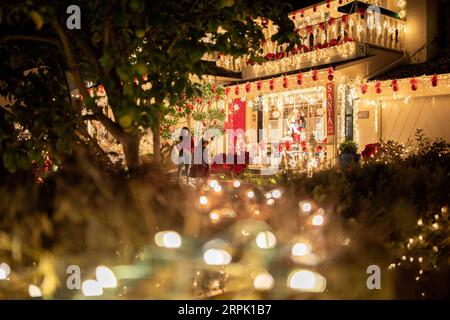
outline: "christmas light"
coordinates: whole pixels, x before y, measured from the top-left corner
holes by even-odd
[[[108,267],[104,266],[98,266],[96,269],[96,278],[99,285],[103,288],[113,288],[117,287],[117,281],[116,277],[112,271]]]
[[[29,295],[31,298],[35,298],[42,297],[42,292],[40,288],[34,285],[29,285],[28,290]]]
[[[276,199],[279,199],[281,196],[281,191],[277,189],[276,189],[272,191],[272,197]]]
[[[233,183],[233,187],[235,188],[239,188],[241,186],[241,182],[238,180],[234,180]]]
[[[288,287],[303,292],[311,292],[316,293],[323,292],[326,288],[326,279],[321,275],[317,273],[308,270],[304,270],[298,269],[300,270],[295,270],[291,272],[288,278]]]
[[[201,196],[199,199],[200,204],[202,205],[206,205],[208,202],[208,200],[206,196]]]
[[[209,249],[204,253],[203,257],[206,264],[211,265],[226,265],[230,263],[232,259],[231,255],[226,251],[222,249]]]
[[[1,263],[0,266],[0,280],[6,280],[9,276],[11,274],[11,270],[10,266],[6,263]]]
[[[317,214],[313,216],[312,220],[312,224],[315,226],[320,226],[324,223],[324,219],[323,215]]]
[[[182,243],[182,241],[181,237],[177,232],[173,231],[162,231],[155,234],[154,239],[157,246],[166,248],[175,249],[180,247]]]
[[[310,253],[311,253],[311,246],[308,244],[303,242],[299,242],[294,244],[291,251],[292,256],[304,256]]]
[[[274,278],[269,273],[265,272],[258,274],[254,279],[253,283],[253,287],[257,290],[262,291],[266,291],[272,289],[274,285]]]
[[[82,292],[84,296],[88,297],[99,296],[103,295],[103,289],[102,287],[97,281],[93,280],[87,280],[82,283]]]
[[[300,209],[301,207],[302,212],[307,213],[311,212],[312,208],[312,206],[310,202],[306,202],[302,201],[299,203]]]
[[[258,233],[255,240],[258,247],[262,249],[271,249],[275,247],[277,241],[275,235],[269,231],[266,231]]]

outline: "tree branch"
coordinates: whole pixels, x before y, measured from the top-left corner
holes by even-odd
[[[118,124],[117,124],[104,114],[100,112],[98,112],[99,113],[85,115],[83,116],[83,120],[90,121],[95,120],[93,121],[98,121],[103,124],[103,125],[114,137],[120,141],[124,139],[125,134],[124,133]]]
[[[48,43],[57,46],[59,46],[59,42],[57,38],[48,36],[41,35],[23,34],[12,34],[14,35],[9,35],[5,36],[0,39],[0,43],[11,41],[21,40],[28,41],[32,41]]]
[[[77,64],[67,35],[65,31],[59,22],[55,20],[54,27],[59,36],[59,39],[61,43],[64,54],[65,55],[69,70],[73,77],[75,84],[78,88],[83,98],[87,99],[91,98],[85,86],[80,74],[79,69]]]

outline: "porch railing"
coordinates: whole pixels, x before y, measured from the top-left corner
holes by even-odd
[[[302,45],[293,49],[290,53],[286,53],[287,45],[278,45],[276,42],[268,41],[263,45],[263,54],[268,64],[273,61],[285,59],[293,55],[300,55],[300,60],[302,55],[307,55],[309,59],[313,53],[327,48],[340,46],[350,42],[356,42],[373,45],[383,48],[400,51],[404,50],[404,39],[405,21],[381,14],[377,15],[367,12],[363,15],[358,13],[357,14],[345,15],[338,18],[331,18],[327,21],[310,26],[306,25],[299,25],[297,31],[301,40]],[[240,72],[247,67],[251,67],[255,64],[246,56],[236,59],[231,56],[216,56],[217,65],[233,71]],[[277,31],[273,28],[269,28],[266,32],[266,39],[270,39],[271,35]]]

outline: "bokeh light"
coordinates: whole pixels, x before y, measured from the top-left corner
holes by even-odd
[[[117,287],[117,281],[116,277],[112,271],[108,267],[104,266],[98,266],[96,269],[96,277],[97,281],[102,288],[113,288]]]
[[[232,259],[231,255],[225,250],[221,249],[209,249],[204,252],[204,253],[203,257],[206,264],[211,265],[226,265],[230,263]]]
[[[182,243],[182,241],[181,237],[177,232],[173,231],[163,231],[156,233],[154,239],[157,246],[166,248],[175,249],[180,247]]]
[[[267,272],[264,272],[260,273],[255,277],[253,282],[253,286],[256,290],[265,291],[272,289],[274,285],[274,279],[272,275]]]
[[[275,247],[276,243],[276,238],[274,234],[272,232],[268,231],[264,231],[257,234],[256,239],[256,243],[259,248],[264,249],[271,249]]]
[[[288,287],[302,292],[313,292],[317,293],[322,292],[326,289],[326,279],[321,275],[315,272],[307,270],[298,269],[291,272],[288,278]]]
[[[82,283],[82,291],[83,295],[87,297],[100,296],[103,294],[103,289],[102,287],[97,281],[93,280],[87,280]]]

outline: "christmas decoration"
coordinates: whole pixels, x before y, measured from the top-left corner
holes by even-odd
[[[411,88],[413,91],[417,91],[418,87],[418,82],[416,78],[415,77],[411,79],[410,82]]]
[[[285,76],[283,79],[283,88],[288,88],[289,84],[288,82],[288,78]]]
[[[239,85],[236,85],[234,89],[235,95],[238,96],[239,96],[240,92],[240,90]]]
[[[245,86],[245,90],[248,94],[251,90],[251,85],[248,81]]]
[[[263,81],[259,80],[256,85],[257,86],[257,90],[260,91],[262,88],[262,82]]]
[[[364,84],[361,84],[361,92],[362,94],[366,94],[368,90],[368,85],[366,83],[362,83]]]
[[[333,67],[329,67],[331,68],[328,68],[327,72],[328,74],[328,79],[329,81],[333,81],[334,77],[334,71]]]
[[[318,71],[317,69],[313,69],[311,73],[312,73],[312,80],[314,81],[318,81]]]
[[[434,74],[431,79],[432,80],[430,80],[433,87],[437,87],[438,85],[438,76],[435,74]]]
[[[397,80],[395,79],[393,80],[392,80],[391,84],[391,88],[392,88],[394,92],[398,92],[399,90],[399,85]]]
[[[382,92],[382,85],[381,81],[376,81],[375,84],[375,89],[377,94],[381,94]]]
[[[272,78],[269,82],[269,88],[270,90],[274,90],[275,80]]]
[[[299,86],[302,85],[303,80],[303,76],[301,72],[297,74],[297,83]]]

